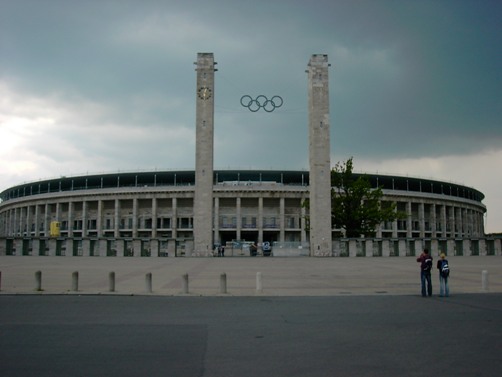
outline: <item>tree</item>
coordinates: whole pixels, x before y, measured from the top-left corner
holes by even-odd
[[[363,175],[356,178],[353,173],[353,164],[352,157],[344,163],[337,163],[331,172],[331,180],[332,192],[331,196],[332,208],[332,224],[334,228],[340,228],[345,230],[346,237],[371,237],[375,235],[375,230],[377,225],[385,221],[392,221],[403,216],[397,212],[395,202],[385,206],[380,205],[383,192],[381,187],[373,188],[367,176]]]

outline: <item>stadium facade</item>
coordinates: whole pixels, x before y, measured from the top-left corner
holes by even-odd
[[[313,55],[308,63],[309,107],[309,171],[231,170],[213,170],[213,163],[215,62],[212,53],[199,53],[197,58],[196,117],[196,171],[118,172],[120,173],[65,177],[22,184],[5,190],[0,195],[0,254],[33,255],[212,256],[216,244],[228,245],[226,255],[242,255],[242,245],[251,242],[273,245],[273,255],[301,255],[324,256],[349,255],[414,255],[422,246],[455,254],[500,254],[500,240],[485,239],[484,231],[484,195],[476,189],[452,183],[420,178],[367,174],[373,187],[383,187],[382,205],[396,204],[397,210],[408,214],[405,219],[378,225],[375,239],[344,240],[341,230],[331,228],[330,145],[328,64],[326,55]],[[310,198],[310,209],[306,209],[301,203]]]

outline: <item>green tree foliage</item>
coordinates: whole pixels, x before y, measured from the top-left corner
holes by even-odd
[[[332,200],[332,224],[334,228],[340,228],[345,230],[345,236],[350,238],[363,236],[368,237],[374,237],[376,226],[385,221],[392,221],[403,216],[396,211],[395,203],[390,203],[385,206],[380,205],[383,192],[381,187],[372,188],[368,177],[363,175],[356,178],[353,173],[353,164],[352,157],[343,163],[337,163],[331,172]]]

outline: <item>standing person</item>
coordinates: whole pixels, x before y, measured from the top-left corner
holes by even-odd
[[[429,253],[429,249],[424,249],[421,255],[417,258],[417,262],[421,263],[420,267],[421,269],[421,293],[423,297],[432,296],[432,287],[431,274],[433,259]]]
[[[440,293],[440,297],[448,297],[449,295],[449,288],[448,283],[449,273],[450,271],[448,261],[445,257],[446,257],[444,253],[441,253],[440,258],[441,258],[437,263],[437,268],[439,271]]]

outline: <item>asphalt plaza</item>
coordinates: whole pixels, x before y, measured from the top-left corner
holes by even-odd
[[[423,298],[418,295],[376,295],[272,297],[227,297],[91,295],[0,295],[0,361],[3,377],[46,376],[243,376],[498,376],[502,367],[500,355],[502,332],[502,294],[458,294],[446,299],[437,297]]]

